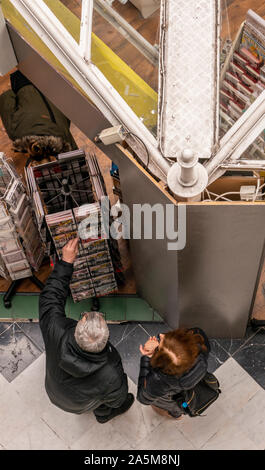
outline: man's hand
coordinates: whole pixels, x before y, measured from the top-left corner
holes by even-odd
[[[73,239],[72,239],[63,247],[62,252],[62,260],[64,261],[72,264],[74,261],[77,255],[78,251],[78,245],[79,239],[77,238]]]
[[[151,358],[156,348],[158,347],[159,343],[156,337],[154,336],[152,337],[150,337],[148,341],[145,343],[144,348],[141,344],[140,347],[141,348],[139,348],[142,355],[145,355]]]

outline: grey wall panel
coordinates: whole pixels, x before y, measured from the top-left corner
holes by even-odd
[[[177,262],[178,256],[178,251],[168,251],[167,246],[167,240],[147,239],[136,240],[130,239],[130,249],[132,257],[132,262],[139,294],[163,317],[172,328],[177,328],[179,324],[178,305],[178,266]],[[164,207],[171,202],[150,180],[147,176],[140,171],[133,163],[125,159],[121,154],[117,156],[116,161],[120,169],[121,185],[124,203],[129,207],[132,215],[132,210],[133,204],[148,204],[153,205],[159,203]]]
[[[212,206],[198,205],[188,206],[187,217],[187,230],[188,236],[186,248],[179,255],[179,298],[180,324],[190,326],[198,323],[211,337],[242,337],[245,333],[263,249],[265,230],[265,205],[230,205]]]

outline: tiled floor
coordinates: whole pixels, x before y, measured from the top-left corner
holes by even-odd
[[[265,449],[265,335],[263,329],[255,333],[249,328],[245,340],[211,339],[212,350],[209,361],[209,370],[216,373],[221,385],[222,393],[217,402],[207,410],[206,416],[194,419],[185,417],[176,422],[155,414],[150,407],[141,405],[137,400],[127,413],[103,425],[97,423],[92,413],[77,415],[66,413],[53,406],[49,401],[44,388],[45,364],[44,346],[39,328],[38,323],[14,323],[0,322],[0,449],[56,449],[61,450],[72,449],[93,450],[102,449],[187,450],[202,449],[206,450],[217,449],[256,450]],[[144,322],[109,325],[111,342],[116,346],[122,357],[125,370],[129,377],[129,389],[135,394],[140,359],[139,344],[144,343],[149,335],[155,335],[169,329],[165,324]]]

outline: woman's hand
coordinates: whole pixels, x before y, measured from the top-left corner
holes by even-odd
[[[144,348],[141,344],[139,348],[139,349],[142,355],[145,355],[151,358],[156,348],[158,347],[159,343],[156,337],[154,336],[152,337],[150,337],[149,340],[145,343]]]

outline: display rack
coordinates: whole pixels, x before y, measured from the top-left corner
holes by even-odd
[[[106,189],[95,155],[86,155],[82,149],[58,155],[57,161],[29,167],[25,169],[27,183],[31,194],[39,230],[42,235],[46,233],[46,242],[51,239],[57,255],[61,259],[63,246],[70,240],[80,235],[80,223],[83,229],[78,246],[78,255],[74,265],[73,277],[70,284],[70,288],[74,303],[87,298],[96,298],[117,291],[119,278],[122,269],[116,240],[107,239],[108,227],[104,227],[101,211],[101,198],[106,196]],[[89,237],[83,234],[88,232],[85,220],[89,220]]]
[[[264,66],[265,54],[265,20],[251,10],[249,10],[245,21],[229,55],[223,71],[221,79],[220,102],[220,120],[221,136],[225,134],[234,124],[237,120],[265,89],[265,70]],[[240,158],[257,160],[265,158],[265,136],[263,132]]]
[[[22,280],[28,278],[41,289],[43,285],[33,273],[33,270],[38,271],[44,256],[44,248],[42,243],[34,220],[34,216],[30,206],[30,201],[26,192],[26,189],[11,162],[1,152],[0,157],[0,275],[5,278],[11,280],[11,284],[4,297],[4,304],[6,308],[11,308],[11,300]]]

